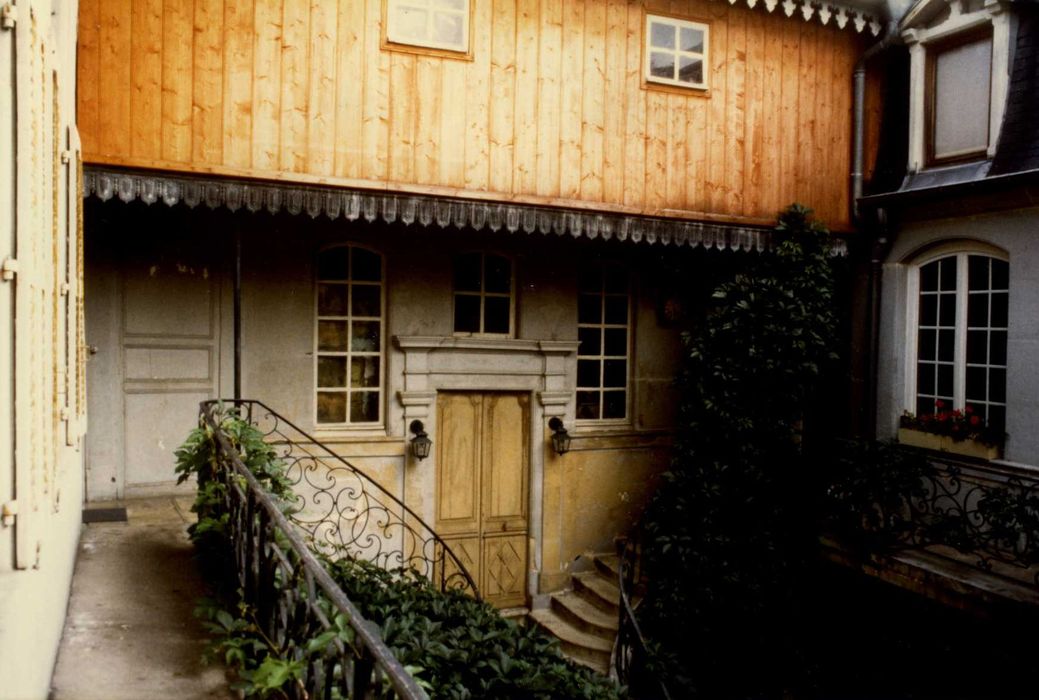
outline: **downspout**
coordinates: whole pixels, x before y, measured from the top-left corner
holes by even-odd
[[[241,262],[242,251],[240,226],[236,220],[234,227],[234,260],[233,283],[233,396],[235,401],[241,400],[241,358],[242,354],[241,341],[241,291],[242,287]]]
[[[880,300],[883,264],[888,245],[886,221],[882,211],[878,211],[878,227],[871,250],[868,278],[869,293],[868,300],[869,333],[867,383],[868,409],[866,427],[867,437],[877,439],[877,423],[876,418],[878,391]],[[851,217],[854,224],[862,225],[858,201],[863,193],[864,165],[865,95],[866,66],[868,61],[891,46],[899,37],[898,22],[893,20],[888,23],[884,37],[865,51],[857,61],[853,74],[853,159],[851,177]]]

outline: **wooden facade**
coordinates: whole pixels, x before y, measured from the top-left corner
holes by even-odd
[[[78,112],[85,160],[90,163],[287,180],[700,219],[764,223],[790,201],[805,202],[835,229],[847,229],[851,131],[851,72],[865,40],[837,27],[709,0],[472,0],[473,41],[468,56],[395,50],[383,44],[383,0],[80,0]],[[645,12],[695,18],[710,24],[709,91],[646,86],[642,75]]]

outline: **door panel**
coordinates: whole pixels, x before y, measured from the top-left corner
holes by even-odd
[[[497,607],[524,605],[526,601],[529,457],[529,395],[507,393],[460,393],[441,393],[438,397],[437,509],[435,526],[472,574],[485,599]]]

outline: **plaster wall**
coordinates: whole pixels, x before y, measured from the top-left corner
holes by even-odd
[[[1007,252],[1010,268],[1007,392],[1007,439],[1004,456],[1007,461],[1039,468],[1039,433],[1034,429],[1039,421],[1039,326],[1039,263],[1039,207],[957,218],[906,223],[899,233],[885,264],[881,308],[881,353],[879,359],[878,405],[878,432],[880,437],[893,437],[897,431],[898,419],[905,407],[907,312],[914,300],[907,298],[907,271],[914,257],[931,245],[946,241],[971,240],[989,243]]]

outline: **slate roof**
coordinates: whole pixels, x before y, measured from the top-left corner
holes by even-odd
[[[997,149],[989,175],[999,175],[1035,169],[1039,169],[1039,7],[1032,3],[1019,3],[1019,21],[1016,45],[1014,49],[1014,61],[1009,80],[1007,104]]]

